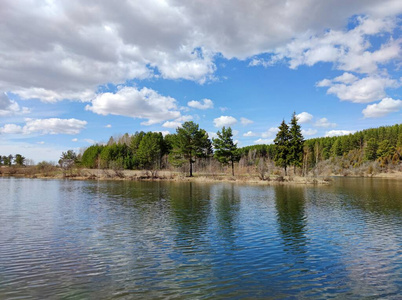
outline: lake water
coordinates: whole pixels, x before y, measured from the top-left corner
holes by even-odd
[[[270,298],[275,299],[362,299],[399,299],[402,295],[402,181],[382,179],[338,178],[329,186],[264,186],[223,183],[209,184],[165,182],[106,182],[0,178],[0,299],[131,299],[135,298],[164,299]]]

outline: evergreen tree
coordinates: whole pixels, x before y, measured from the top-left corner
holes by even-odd
[[[174,147],[173,151],[175,156],[181,156],[188,161],[190,166],[189,175],[191,177],[193,176],[192,171],[193,164],[196,158],[205,157],[211,153],[211,143],[205,130],[199,129],[199,125],[191,121],[185,122],[182,126],[176,129],[176,137],[174,140]]]
[[[285,175],[287,175],[287,167],[289,164],[289,143],[290,139],[289,126],[285,123],[284,119],[279,127],[279,130],[274,141],[274,142],[276,146],[276,152],[275,157],[274,159],[277,166],[283,167],[285,171]]]
[[[375,139],[374,138],[370,138],[367,142],[364,153],[367,160],[375,160],[377,157],[377,153],[378,145]]]
[[[104,147],[97,144],[93,145],[86,149],[82,156],[82,165],[85,167],[91,168],[95,168],[99,167],[100,160],[99,159],[100,154],[102,151]]]
[[[25,161],[25,157],[20,154],[16,154],[15,159],[15,163],[20,166],[23,166]]]
[[[137,154],[139,162],[141,168],[152,169],[156,168],[160,168],[162,154],[163,148],[163,137],[161,133],[151,132],[147,132],[140,142]]]
[[[221,132],[219,131],[217,132],[218,138],[213,138],[214,156],[220,163],[226,164],[231,163],[232,171],[232,176],[234,176],[234,162],[239,161],[240,157],[238,153],[237,144],[234,144],[232,137],[233,137],[231,127],[227,128],[223,127]]]
[[[296,113],[294,111],[290,124],[290,129],[289,134],[290,132],[289,149],[289,164],[294,166],[294,173],[296,173],[296,167],[300,167],[302,166],[303,156],[303,150],[304,140],[303,136],[301,132],[301,128],[297,121]]]

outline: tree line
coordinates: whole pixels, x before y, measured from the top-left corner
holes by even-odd
[[[299,169],[303,175],[315,167],[319,162],[336,157],[351,157],[353,166],[358,166],[367,161],[378,161],[382,167],[392,163],[400,163],[402,156],[402,125],[386,126],[360,131],[349,135],[333,137],[326,137],[304,140],[297,117],[294,112],[288,125],[284,119],[279,126],[273,145],[256,145],[238,148],[236,143],[234,143],[232,129],[224,127],[217,133],[217,137],[210,139],[206,131],[193,122],[185,122],[181,127],[177,128],[176,133],[164,136],[160,133],[154,132],[137,132],[133,135],[125,134],[118,138],[111,137],[107,143],[103,145],[95,144],[86,149],[82,156],[78,156],[73,160],[84,167],[93,168],[132,169],[164,169],[170,166],[179,167],[187,164],[189,175],[193,176],[193,165],[198,159],[212,158],[221,164],[230,166],[233,176],[235,163],[244,158],[253,152],[257,158],[272,160],[276,166],[282,168],[287,176],[289,166],[293,168],[294,175]]]
[[[111,137],[107,143],[92,145],[78,155],[72,150],[63,152],[59,161],[60,166],[67,169],[74,165],[88,168],[111,169],[119,170],[126,169],[135,169],[154,170],[167,169],[172,167],[185,168],[192,177],[194,164],[199,168],[205,162],[229,166],[234,177],[235,171],[235,164],[242,167],[263,168],[268,163],[272,171],[274,165],[284,170],[286,176],[289,171],[289,167],[293,167],[293,174],[300,173],[304,175],[326,161],[333,165],[338,164],[340,168],[355,168],[363,165],[368,162],[375,162],[382,168],[400,163],[402,158],[402,124],[369,129],[342,136],[317,138],[304,140],[295,112],[288,123],[283,120],[280,124],[273,144],[267,145],[256,145],[239,148],[233,140],[232,129],[224,127],[217,132],[217,137],[210,139],[206,131],[193,122],[185,122],[181,127],[177,128],[175,133],[164,136],[159,132],[137,132],[131,135],[127,133],[119,137]],[[15,165],[24,165],[26,160],[21,154],[0,157],[0,164],[8,166]]]
[[[25,163],[26,158],[20,154],[16,154],[15,156],[11,154],[7,156],[6,155],[2,156],[0,154],[0,165],[9,166],[15,165],[19,166],[23,166]]]
[[[164,136],[160,133],[152,132],[137,132],[131,136],[126,134],[117,139],[111,137],[106,145],[93,145],[86,149],[81,158],[80,163],[83,167],[94,168],[149,169],[162,169],[170,165],[177,167],[188,165],[189,171],[189,176],[193,176],[193,165],[197,159],[212,157],[221,164],[230,166],[232,175],[234,176],[234,166],[250,148],[238,148],[233,139],[232,129],[224,127],[217,133],[217,137],[210,139],[206,131],[190,120],[176,129],[176,133]],[[293,166],[295,170],[302,165],[304,139],[295,112],[288,126],[284,120],[281,124],[273,146],[267,145],[257,145],[252,147],[267,149],[274,159],[277,165],[284,168],[286,175],[288,166]]]

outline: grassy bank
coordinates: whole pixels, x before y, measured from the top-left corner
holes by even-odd
[[[332,176],[365,177],[373,177],[402,179],[402,171],[396,170],[383,173],[371,174],[373,173],[344,174],[324,173],[327,175],[316,176],[312,175],[303,177],[293,175],[289,176],[273,175],[275,174],[261,176],[261,173],[255,172],[241,173],[233,177],[227,173],[195,173],[193,177],[188,177],[186,173],[166,170],[122,170],[100,169],[73,168],[66,170],[56,166],[50,165],[44,166],[29,166],[21,167],[13,166],[9,167],[3,166],[0,169],[0,176],[9,176],[31,178],[65,179],[80,180],[119,180],[138,181],[142,180],[149,181],[167,180],[172,181],[216,182],[230,182],[272,185],[281,184],[330,184]]]
[[[185,173],[180,172],[160,170],[156,171],[142,170],[121,170],[99,169],[73,168],[67,170],[54,166],[49,165],[44,168],[36,166],[16,167],[17,166],[7,167],[1,167],[0,172],[2,176],[9,176],[31,178],[66,179],[79,180],[128,180],[137,181],[141,180],[154,181],[160,180],[181,181],[208,182],[233,182],[242,183],[265,184],[328,184],[332,180],[328,177],[312,177],[290,176],[284,176],[276,175],[266,176],[262,179],[258,173],[252,174],[242,174],[234,176],[224,173],[195,173],[193,177],[188,177]]]

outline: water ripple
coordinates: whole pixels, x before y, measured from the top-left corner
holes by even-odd
[[[382,181],[341,181],[330,187],[290,187],[284,186],[266,187],[225,184],[154,183],[150,182],[79,182],[48,180],[2,179],[0,184],[0,299],[88,298],[105,299],[128,299],[137,298],[168,299],[187,298],[208,299],[225,298],[326,299],[330,298],[349,299],[374,298],[397,299],[402,292],[402,205],[395,198],[401,191],[401,185],[386,184]]]

